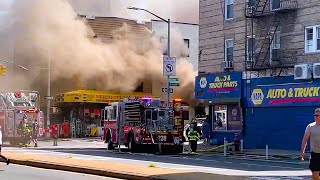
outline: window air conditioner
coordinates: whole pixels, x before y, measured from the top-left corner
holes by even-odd
[[[221,65],[223,69],[232,69],[233,67],[233,61],[222,61]]]
[[[320,78],[320,63],[314,63],[313,66],[313,78],[318,79]]]
[[[298,64],[300,65],[295,65],[294,68],[294,79],[296,80],[311,79],[312,75],[312,65],[310,64]]]

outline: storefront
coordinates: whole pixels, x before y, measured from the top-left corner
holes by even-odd
[[[243,91],[247,90],[248,94],[244,94],[244,99],[245,113],[244,117],[245,121],[245,130],[243,135],[245,148],[265,148],[266,144],[273,149],[296,150],[300,150],[301,141],[307,124],[313,122],[313,117],[314,109],[320,106],[320,98],[319,94],[320,86],[320,81],[295,81],[292,75],[285,77],[273,77],[252,79],[250,83],[243,88]]]
[[[222,144],[225,136],[230,142],[234,137],[236,133],[241,133],[243,128],[242,113],[241,103],[242,77],[242,72],[232,72],[228,73],[207,74],[196,76],[195,93],[196,99],[199,100],[205,101],[205,102],[209,109],[209,119],[212,131],[211,136],[212,141],[218,144]]]

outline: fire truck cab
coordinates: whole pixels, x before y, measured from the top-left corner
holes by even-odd
[[[126,145],[131,152],[141,151],[156,152],[162,153],[166,152],[175,153],[182,153],[183,149],[183,133],[178,132],[175,128],[172,116],[174,115],[171,109],[169,112],[167,108],[163,108],[159,98],[142,98],[138,99],[126,99],[122,102],[117,102],[113,103],[109,106],[105,107],[104,132],[104,138],[108,144],[108,148],[112,149],[116,146]]]

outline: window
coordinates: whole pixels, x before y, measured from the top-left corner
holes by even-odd
[[[271,49],[280,49],[280,40],[281,36],[280,31],[277,31],[274,35],[273,39],[271,43]]]
[[[162,37],[161,35],[160,40],[160,44],[162,44],[165,49],[163,51],[163,55],[167,55],[167,38],[166,37]]]
[[[251,7],[255,6],[255,0],[246,0],[247,4],[247,7]]]
[[[188,39],[184,39],[184,43],[187,49],[185,53],[185,54],[182,55],[185,57],[189,57],[189,52],[190,44],[190,40]]]
[[[229,39],[225,41],[225,61],[233,61],[233,40],[231,39]]]
[[[218,105],[214,106],[214,118],[215,116],[214,123],[214,130],[227,130],[227,105]]]
[[[315,52],[320,52],[320,26],[315,26],[311,27],[307,27],[305,30],[305,51],[306,53]]]
[[[225,20],[228,20],[233,18],[233,0],[225,0]]]
[[[241,131],[242,129],[242,118],[241,109],[237,104],[233,104],[225,105],[221,104],[219,105],[214,105],[213,109],[214,113],[213,121],[212,128],[213,126],[213,131]]]
[[[247,61],[251,61],[250,62],[254,61],[253,54],[254,56],[255,48],[255,37],[248,37],[247,40]]]
[[[281,5],[281,1],[279,0],[271,0],[271,10],[275,10],[280,9]]]
[[[188,49],[189,47],[190,49],[190,40],[188,39],[184,39],[184,43]]]

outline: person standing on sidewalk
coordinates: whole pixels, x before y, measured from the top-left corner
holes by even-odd
[[[39,131],[39,126],[37,120],[38,119],[34,119],[34,122],[32,124],[32,140],[34,144],[34,147],[38,147],[38,139],[37,139]]]
[[[6,160],[4,161],[8,164],[6,165],[9,165],[9,159],[4,156],[1,154],[2,142],[2,130],[0,125],[0,158],[4,160]]]
[[[203,143],[204,145],[208,145],[210,142],[210,125],[208,121],[208,118],[207,118],[202,125],[202,129],[203,139],[204,140]]]
[[[305,151],[307,143],[310,137],[310,139],[311,155],[309,165],[309,169],[311,170],[312,174],[312,179],[315,180],[319,180],[320,166],[320,108],[316,108],[314,116],[315,122],[309,124],[306,128],[304,136],[302,141],[301,148],[301,159],[303,162],[305,155]]]

